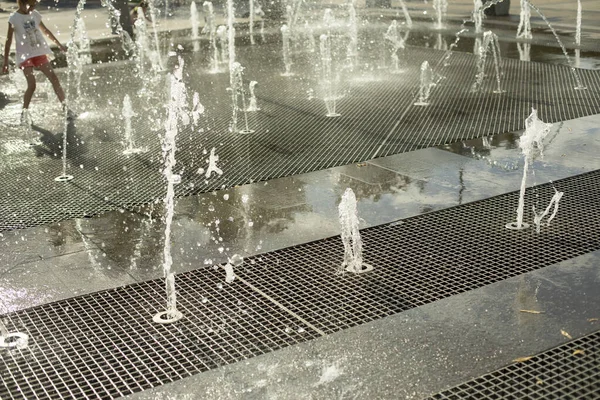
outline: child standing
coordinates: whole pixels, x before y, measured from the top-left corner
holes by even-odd
[[[22,69],[27,81],[27,88],[24,94],[23,107],[21,118],[21,123],[30,125],[31,121],[29,116],[28,109],[32,96],[36,88],[36,81],[33,71],[35,67],[43,72],[50,82],[65,111],[65,94],[59,81],[51,66],[47,55],[52,53],[42,33],[46,34],[63,52],[67,50],[43,23],[41,14],[34,9],[38,0],[17,0],[18,10],[9,16],[9,23],[4,55],[4,62],[1,74],[8,74],[8,58],[12,42],[13,33],[15,34],[16,50],[16,64]]]

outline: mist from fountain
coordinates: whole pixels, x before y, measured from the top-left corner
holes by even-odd
[[[500,53],[500,50],[497,35],[490,31],[485,31],[483,37],[481,47],[478,53],[477,70],[476,79],[471,89],[472,92],[480,92],[485,74],[485,66],[488,52],[492,52],[497,86],[493,93],[502,93],[506,92],[501,87]]]
[[[249,2],[249,33],[251,46],[255,44],[254,33],[254,16],[255,18],[254,1],[256,0],[248,0]]]
[[[434,25],[434,29],[444,29],[444,21],[445,21],[448,4],[448,0],[433,0],[433,7],[435,11],[436,21]]]
[[[216,35],[218,39],[219,43],[220,53],[220,64],[228,64],[228,37],[227,33],[228,31],[226,26],[220,24],[216,30]],[[213,71],[217,72],[218,68]]]
[[[404,1],[403,0],[399,0],[403,13],[407,27],[411,28],[413,24],[412,18],[411,17],[408,11],[408,9]]]
[[[304,30],[307,40],[307,48],[309,52],[314,53],[316,49],[316,43],[314,35],[314,32],[311,25],[310,25],[308,21],[305,21],[304,28],[303,32]]]
[[[236,58],[235,55],[235,30],[234,26],[235,18],[235,10],[233,0],[227,0],[227,33],[228,55],[229,69],[231,74]],[[230,76],[230,81],[232,79]]]
[[[219,53],[216,40],[217,38],[217,32],[215,21],[215,16],[213,4],[209,1],[205,1],[203,4],[203,8],[205,15],[205,25],[203,29],[203,33],[208,33],[209,39],[209,47],[212,53],[210,67],[210,72],[215,73],[219,72]]]
[[[92,63],[91,46],[83,18],[77,18],[74,32],[77,32],[78,40],[79,45],[78,46],[79,51],[78,54],[79,61],[81,65],[87,65]]]
[[[322,85],[324,88],[324,100],[327,111],[326,117],[338,117],[341,115],[336,112],[336,100],[337,102],[336,83],[337,79],[334,78],[332,71],[332,64],[331,43],[329,37],[325,34],[320,35],[320,55],[321,53]]]
[[[420,79],[419,96],[419,100],[413,104],[419,106],[429,106],[429,98],[432,86],[436,85],[433,81],[433,72],[430,66],[428,61],[424,61],[420,68]]]
[[[519,141],[519,146],[524,156],[524,161],[523,176],[521,182],[520,192],[517,210],[517,217],[516,222],[512,222],[505,225],[509,229],[513,229],[518,230],[528,228],[529,224],[523,223],[524,201],[526,186],[527,175],[529,167],[537,156],[543,157],[543,151],[544,145],[543,141],[550,131],[552,124],[545,123],[538,118],[537,111],[533,108],[531,113],[525,122],[526,129]]]
[[[251,81],[249,84],[249,95],[250,93],[249,105],[247,109],[248,112],[255,112],[260,110],[260,109],[257,104],[257,99],[255,95],[255,86],[256,86],[258,82],[256,81]]]
[[[155,0],[148,0],[148,10],[149,10],[152,27],[154,42],[155,49],[155,53],[154,57],[151,57],[152,62],[153,70],[159,72],[164,71],[164,67],[160,51],[160,47],[158,37],[158,33],[156,28],[157,14],[155,4]]]
[[[133,140],[132,123],[132,118],[137,115],[134,113],[130,97],[128,94],[124,96],[122,111],[122,115],[124,122],[124,143],[126,148],[123,152],[125,155],[141,153],[145,149],[136,148]]]
[[[284,64],[285,68],[285,72],[280,75],[284,76],[290,76],[295,75],[291,71],[291,66],[292,64],[290,52],[290,34],[288,26],[284,24],[281,28],[282,40],[282,51]]]
[[[193,52],[197,52],[200,50],[199,35],[199,24],[198,13],[196,4],[194,0],[192,0],[190,4],[190,13],[191,31],[193,46]]]
[[[232,101],[232,119],[230,127],[230,131],[233,133],[248,134],[255,132],[249,128],[247,113],[248,111],[246,104],[245,94],[243,88],[243,68],[239,62],[234,62],[231,68],[230,75],[230,88],[227,89],[231,91]],[[238,113],[241,108],[244,115],[245,128],[241,130],[238,130]],[[238,106],[241,98],[242,107]]]
[[[581,45],[581,36],[582,14],[582,7],[581,0],[577,0],[577,4],[576,25],[576,29],[575,42],[578,49]]]
[[[478,34],[482,33],[483,29],[483,22],[484,16],[482,0],[474,0],[474,10],[472,16],[474,22],[475,28],[475,33]]]
[[[347,58],[350,62],[352,68],[356,62],[356,58],[358,57],[358,22],[355,8],[353,2],[348,2],[348,37],[347,54]]]

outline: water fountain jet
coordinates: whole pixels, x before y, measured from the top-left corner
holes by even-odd
[[[341,228],[341,237],[344,247],[344,259],[339,269],[339,273],[349,272],[358,274],[370,271],[374,268],[372,266],[363,262],[362,251],[362,242],[359,230],[359,221],[357,213],[357,204],[355,195],[351,188],[347,188],[338,207],[339,216]]]
[[[524,200],[528,168],[532,163],[537,155],[543,156],[543,139],[547,136],[550,131],[552,124],[545,123],[538,118],[536,109],[532,109],[532,112],[525,122],[526,128],[519,141],[519,145],[524,156],[524,162],[523,175],[521,183],[519,200],[517,210],[517,221],[506,224],[506,228],[514,230],[519,230],[529,228],[529,224],[523,222]]]

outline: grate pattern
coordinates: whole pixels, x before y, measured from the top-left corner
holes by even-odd
[[[244,285],[221,287],[224,275],[210,268],[178,276],[179,310],[184,313],[186,319],[172,326],[155,324],[150,320],[154,314],[163,310],[166,303],[162,282],[154,281],[70,299],[10,315],[5,318],[9,331],[24,331],[30,336],[29,349],[0,353],[2,360],[0,394],[1,399],[69,399],[73,398],[106,399],[122,396],[186,377],[199,372],[242,360],[316,337],[317,332],[273,308]]]
[[[600,248],[597,226],[600,222],[600,211],[596,205],[600,194],[600,172],[596,171],[555,182],[556,189],[566,192],[555,220],[539,234],[532,230],[516,232],[505,229],[504,225],[513,218],[519,194],[512,193],[363,230],[364,260],[376,268],[364,275],[335,274],[344,254],[339,236],[249,258],[235,271],[239,278],[229,285],[223,283],[225,274],[221,269],[205,268],[178,275],[176,281],[179,305],[186,318],[172,326],[157,326],[149,321],[166,303],[162,281],[158,280],[91,294],[8,314],[3,317],[9,331],[21,331],[30,335],[30,348],[0,353],[1,369],[0,399],[111,398],[139,391],[229,363],[235,362],[441,299],[556,263]],[[545,185],[527,193],[525,208],[531,209],[533,198],[542,209],[553,195],[552,186]]]
[[[372,265],[376,268],[368,274],[357,276],[350,274],[334,275],[343,258],[343,248],[338,237],[289,248],[264,255],[260,261],[239,274],[256,287],[325,333],[330,333],[425,304],[556,263],[600,248],[597,226],[600,222],[600,211],[594,205],[600,194],[600,189],[594,187],[600,182],[600,171],[555,182],[555,188],[565,193],[556,220],[537,235],[534,230],[517,232],[506,229],[505,224],[516,219],[515,211],[519,193],[512,193],[368,229],[361,231],[364,262]],[[531,210],[533,198],[538,210],[545,208],[555,191],[547,185],[528,192],[524,210]],[[273,272],[274,265],[280,266]]]
[[[577,71],[588,90],[575,91],[569,67],[503,60],[505,94],[492,94],[495,83],[487,80],[481,93],[470,93],[476,61],[472,54],[454,53],[449,66],[438,70],[445,78],[433,89],[429,107],[413,107],[413,100],[418,90],[420,63],[425,60],[436,66],[444,56],[444,51],[409,47],[403,55],[403,74],[390,74],[378,48],[366,41],[357,69],[340,68],[337,109],[343,116],[339,118],[326,118],[317,55],[296,50],[294,57],[294,77],[281,77],[280,46],[275,44],[239,48],[238,58],[245,67],[245,79],[258,81],[257,93],[260,112],[248,114],[249,127],[257,131],[248,136],[228,132],[231,116],[231,100],[226,89],[230,84],[227,74],[208,74],[205,70],[186,67],[189,94],[197,92],[206,111],[196,127],[182,128],[178,136],[177,167],[183,182],[175,190],[179,197],[231,186],[297,174],[475,137],[521,129],[532,106],[537,108],[542,119],[551,122],[575,118],[600,112],[600,75],[598,71],[582,70]],[[83,92],[88,94],[80,107],[91,109],[95,118],[81,119],[67,128],[69,170],[76,180],[66,184],[52,181],[61,173],[62,164],[60,159],[62,136],[41,128],[43,145],[35,147],[36,155],[0,153],[0,166],[5,169],[0,179],[4,189],[0,195],[0,230],[22,228],[149,203],[164,196],[165,186],[161,172],[161,150],[159,137],[164,129],[165,80],[148,84],[141,93],[142,82],[132,78],[130,65],[95,66],[95,81],[84,80]],[[122,134],[123,122],[118,119],[124,94],[142,93],[132,97],[134,111],[138,114],[134,121],[134,141],[148,149],[145,153],[123,156]],[[214,147],[224,174],[208,177],[198,172],[199,168],[207,168],[208,153]],[[187,66],[208,65],[204,53],[183,54]],[[92,85],[104,81],[106,90]],[[276,61],[265,65],[264,59]],[[245,124],[240,114],[239,126]]]
[[[431,399],[446,399],[450,400],[465,399],[507,399],[511,398],[544,399],[595,399],[600,398],[600,362],[598,358],[598,351],[600,347],[600,332],[596,332],[564,344],[537,355],[526,361],[512,364],[493,372],[446,390],[431,397]]]

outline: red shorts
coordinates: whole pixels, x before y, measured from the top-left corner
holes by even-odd
[[[41,56],[36,56],[28,59],[23,62],[18,66],[22,69],[28,67],[38,67],[45,64],[49,62],[47,55],[39,55]]]

